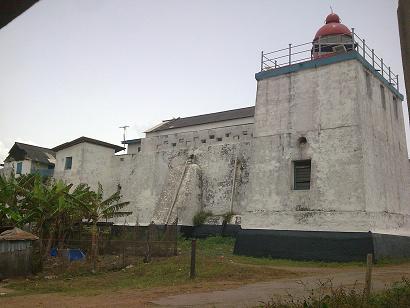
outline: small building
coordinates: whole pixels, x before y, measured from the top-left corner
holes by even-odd
[[[55,161],[55,152],[50,149],[18,142],[16,142],[10,150],[8,155],[4,162],[4,171],[10,173],[17,175],[32,174],[38,173],[43,176],[52,176],[54,171]]]
[[[126,149],[120,146],[91,138],[82,136],[76,139],[57,146],[52,149],[56,154],[56,164],[54,178],[59,179],[64,179],[66,182],[76,184],[83,183],[87,183],[95,190],[98,186],[98,182],[104,183],[104,180],[113,178],[110,172],[109,173],[111,160],[115,153],[119,152]]]
[[[38,237],[30,233],[14,227],[13,229],[4,231],[0,235],[0,278],[16,276],[27,275],[32,273],[32,259],[33,251],[32,242],[38,240]]]

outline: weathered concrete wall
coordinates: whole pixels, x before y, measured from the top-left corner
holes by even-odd
[[[364,171],[366,206],[366,212],[383,212],[387,214],[410,214],[410,187],[408,181],[410,176],[404,126],[404,121],[401,100],[397,97],[372,74],[359,67],[358,72],[359,84],[363,85],[359,89],[359,104],[360,109],[364,165]],[[387,230],[380,226],[375,226],[375,232],[390,232],[391,228],[399,230],[403,227],[410,231],[410,226],[401,226],[402,222],[391,226]],[[383,104],[382,92],[384,92],[384,102]]]
[[[386,107],[381,103],[380,81],[357,60],[349,60],[259,80],[258,84],[254,124],[248,119],[229,125],[200,126],[179,131],[171,130],[142,139],[140,153],[130,146],[129,154],[116,156],[112,149],[84,143],[58,152],[54,176],[76,184],[83,182],[96,189],[98,181],[102,184],[107,195],[115,191],[118,184],[122,187],[123,201],[130,201],[127,211],[132,211],[132,215],[114,221],[119,224],[148,224],[152,221],[159,223],[172,222],[178,214],[179,224],[190,225],[193,217],[199,210],[209,210],[217,216],[231,212],[241,215],[242,228],[319,231],[382,232],[393,234],[410,234],[409,204],[410,164],[407,158],[402,114],[399,99],[393,102],[393,93],[385,87]],[[311,159],[311,186],[309,190],[294,190],[293,175],[294,161]],[[67,155],[73,157],[72,170],[64,170],[64,159]],[[307,143],[300,143],[300,137],[306,137]],[[190,157],[190,161],[180,182],[185,166]],[[176,195],[175,205],[171,210]]]
[[[401,201],[404,196],[405,185],[397,183],[409,177],[402,174],[408,171],[405,151],[403,120],[400,112],[394,122],[389,121],[389,127],[378,128],[385,134],[390,134],[391,145],[379,140],[378,151],[391,152],[390,158],[396,157],[397,162],[388,167],[375,168],[376,164],[383,165],[387,156],[380,157],[369,144],[384,137],[370,134],[371,122],[378,123],[379,119],[370,114],[368,109],[377,108],[367,100],[366,82],[363,65],[355,60],[351,60],[265,79],[258,82],[255,116],[255,128],[251,161],[249,190],[247,196],[247,207],[242,220],[242,228],[253,228],[289,230],[342,231],[379,231],[383,230],[393,233],[408,233],[410,219],[397,211],[398,207],[409,208],[408,199]],[[293,160],[312,159],[311,190],[293,191]],[[376,192],[382,185],[386,185],[387,202],[379,201]],[[393,182],[387,184],[381,175],[387,171],[382,168],[387,168]],[[297,139],[303,136],[307,139],[307,145],[300,145]],[[386,90],[386,98],[390,97],[387,106],[391,109],[392,100]],[[393,111],[388,109],[385,122]]]
[[[14,161],[6,162],[4,165],[4,169],[5,169],[9,170],[7,172],[9,173],[10,171],[14,173],[16,176],[17,167],[17,163],[22,162],[22,170],[21,174],[30,174],[32,167],[32,161],[27,159],[26,160],[18,161]],[[4,172],[6,172],[5,170]]]
[[[164,223],[167,217],[181,179],[185,164],[190,156],[194,154],[193,163],[188,166],[169,222],[174,221],[177,213],[180,224],[191,225],[193,216],[201,209],[209,211],[216,215],[224,214],[230,212],[235,160],[237,156],[237,167],[234,197],[232,211],[239,214],[245,206],[243,201],[249,174],[248,164],[251,148],[249,142],[227,144],[216,143],[212,145],[204,144],[194,148],[169,148],[165,151],[143,152],[136,154],[113,157],[112,168],[114,181],[111,185],[120,184],[122,188],[123,200],[131,202],[127,209],[134,213],[125,219],[117,219],[117,223],[121,224],[125,221],[130,224],[137,223],[143,225],[151,222]]]
[[[116,186],[111,188],[112,178],[111,162],[114,155],[114,150],[106,147],[87,143],[81,143],[57,152],[56,155],[56,163],[54,173],[54,177],[57,179],[62,179],[67,182],[77,185],[80,183],[87,183],[95,190],[98,186],[98,181],[109,189],[106,193],[115,191]],[[72,157],[72,166],[70,170],[65,170],[65,161],[66,157]]]
[[[218,128],[209,130],[146,138],[142,140],[142,151],[137,153],[116,156],[111,149],[86,143],[79,144],[57,152],[55,172],[55,178],[60,178],[76,185],[80,183],[86,183],[95,189],[99,181],[103,186],[104,192],[107,196],[115,191],[117,184],[121,186],[122,200],[131,202],[125,210],[133,212],[129,217],[115,219],[117,224],[135,224],[146,225],[153,221],[159,224],[165,223],[167,217],[181,179],[182,172],[189,157],[193,155],[192,163],[188,165],[173,209],[168,222],[173,222],[178,214],[179,224],[191,225],[193,216],[201,210],[208,210],[217,215],[225,214],[231,210],[235,213],[240,213],[245,206],[243,202],[249,175],[249,161],[253,129],[252,125],[240,125],[232,127]],[[72,157],[72,170],[64,170],[65,157]],[[234,179],[236,173],[235,188],[233,192]]]

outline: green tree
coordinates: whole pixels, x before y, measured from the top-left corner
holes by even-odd
[[[116,192],[104,200],[103,195],[103,190],[102,186],[99,182],[97,191],[92,193],[86,205],[87,218],[90,223],[92,223],[91,234],[92,232],[91,256],[94,261],[98,253],[98,229],[97,224],[99,220],[105,219],[109,219],[117,217],[122,217],[130,215],[133,212],[120,211],[130,203],[128,201],[124,202],[119,202],[121,198],[121,187],[118,185]]]

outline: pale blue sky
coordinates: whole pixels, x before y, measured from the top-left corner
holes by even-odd
[[[83,135],[118,144],[122,138],[121,125],[131,125],[127,133],[128,138],[139,137],[143,131],[164,119],[213,112],[254,105],[256,86],[254,75],[260,67],[260,50],[268,51],[286,47],[288,43],[300,43],[312,40],[317,29],[322,25],[331,5],[348,27],[353,27],[376,51],[394,71],[403,76],[396,15],[397,1],[377,0],[351,0],[269,1],[209,0],[205,1],[173,0],[148,1],[124,0],[42,0],[0,31],[0,162],[4,159],[13,142],[17,140],[47,147],[52,147]],[[403,79],[400,86],[404,89]]]

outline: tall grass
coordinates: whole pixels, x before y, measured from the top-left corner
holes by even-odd
[[[356,287],[356,286],[350,289],[342,288],[333,288],[331,281],[322,283],[318,289],[314,291],[312,290],[309,295],[301,299],[297,299],[290,295],[285,299],[272,299],[267,302],[263,302],[256,307],[265,308],[406,308],[410,307],[410,280],[403,278],[401,282],[397,282],[390,288],[382,292],[370,295],[367,299],[362,290]]]

